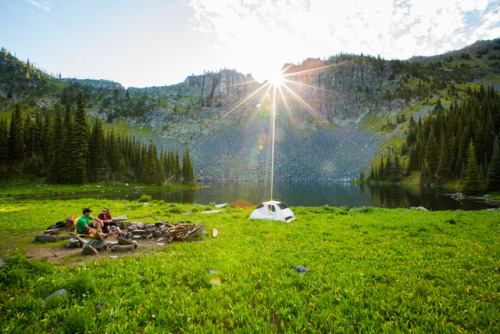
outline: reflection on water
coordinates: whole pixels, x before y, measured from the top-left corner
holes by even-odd
[[[457,201],[440,193],[434,189],[427,187],[396,185],[370,185],[342,183],[276,183],[274,189],[275,199],[279,199],[291,206],[320,206],[324,205],[335,206],[357,207],[368,206],[394,208],[401,207],[405,208],[422,206],[431,210],[477,210],[491,208],[487,203],[467,200]],[[243,199],[255,205],[269,198],[269,189],[264,184],[246,183],[211,184],[208,188],[203,188],[195,190],[173,191],[149,191],[88,194],[57,196],[61,199],[71,199],[88,197],[106,199],[121,199],[136,200],[143,194],[151,195],[154,200],[163,200],[167,202],[207,204],[212,203],[229,203],[239,199]]]

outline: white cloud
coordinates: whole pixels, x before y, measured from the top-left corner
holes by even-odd
[[[34,6],[44,10],[48,12],[51,12],[51,8],[52,6],[50,2],[48,1],[40,1],[30,0],[26,0],[24,1]]]
[[[478,39],[490,39],[500,37],[500,17],[499,13],[500,1],[474,0],[352,0],[348,1],[328,0],[306,0],[300,1],[278,0],[273,1],[263,0],[190,0],[188,4],[194,9],[197,23],[196,30],[212,38],[219,48],[235,55],[243,61],[259,64],[273,63],[296,62],[308,57],[322,57],[344,52],[350,52],[380,55],[386,58],[408,58],[414,55],[430,55],[442,53],[474,42]],[[468,15],[473,15],[476,19],[472,23],[467,20]]]

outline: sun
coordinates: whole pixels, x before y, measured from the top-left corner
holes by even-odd
[[[277,88],[283,85],[284,81],[285,80],[283,71],[277,71],[275,72],[270,74],[268,80],[269,84],[272,86]]]

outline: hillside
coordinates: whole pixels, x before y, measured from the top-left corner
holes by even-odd
[[[378,155],[377,150],[402,142],[411,115],[425,117],[440,97],[446,109],[451,102],[450,89],[458,91],[471,85],[486,84],[498,90],[500,86],[500,38],[492,41],[479,41],[464,49],[430,57],[414,57],[405,61],[384,59],[361,55],[340,54],[326,59],[308,59],[297,65],[290,64],[284,65],[289,87],[284,89],[286,101],[278,101],[277,114],[275,177],[283,179],[336,181],[352,179]],[[58,79],[18,60],[4,49],[0,58],[0,96],[3,118],[8,118],[15,102],[20,104],[30,113],[51,113],[56,102],[64,104],[68,96],[75,96],[78,91],[83,91],[88,116],[105,120],[106,127],[146,142],[152,139],[158,148],[169,147],[182,149],[189,144],[197,180],[226,181],[231,180],[258,181],[266,177],[270,163],[270,101],[263,98],[262,94],[251,95],[265,85],[254,81],[252,77],[228,69],[187,77],[184,82],[170,86],[126,89],[118,83],[101,80]]]

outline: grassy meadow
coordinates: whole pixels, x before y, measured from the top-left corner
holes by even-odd
[[[160,200],[147,203],[86,199],[63,201],[58,200],[16,201],[0,199],[0,253],[6,264],[0,268],[0,328],[3,333],[73,333],[77,332],[110,333],[202,332],[207,333],[234,332],[252,333],[377,332],[451,333],[470,332],[500,333],[499,279],[500,271],[500,216],[498,210],[469,212],[459,211],[432,212],[417,210],[364,208],[356,209],[325,207],[312,208],[292,207],[297,219],[289,223],[248,220],[252,209],[231,209],[215,214],[201,214],[209,207],[197,205],[168,204]],[[127,215],[131,221],[155,222],[147,214],[172,222],[187,220],[204,223],[209,234],[214,227],[218,230],[218,238],[206,237],[200,242],[173,243],[162,248],[138,250],[134,255],[95,260],[90,257],[74,256],[65,263],[55,265],[48,261],[27,259],[22,255],[30,248],[49,246],[33,244],[33,236],[55,222],[79,213],[86,206],[98,211],[106,205],[114,215]],[[65,296],[43,301],[51,293],[64,287],[70,293]],[[311,269],[303,275],[295,274],[294,268],[301,265]]]

